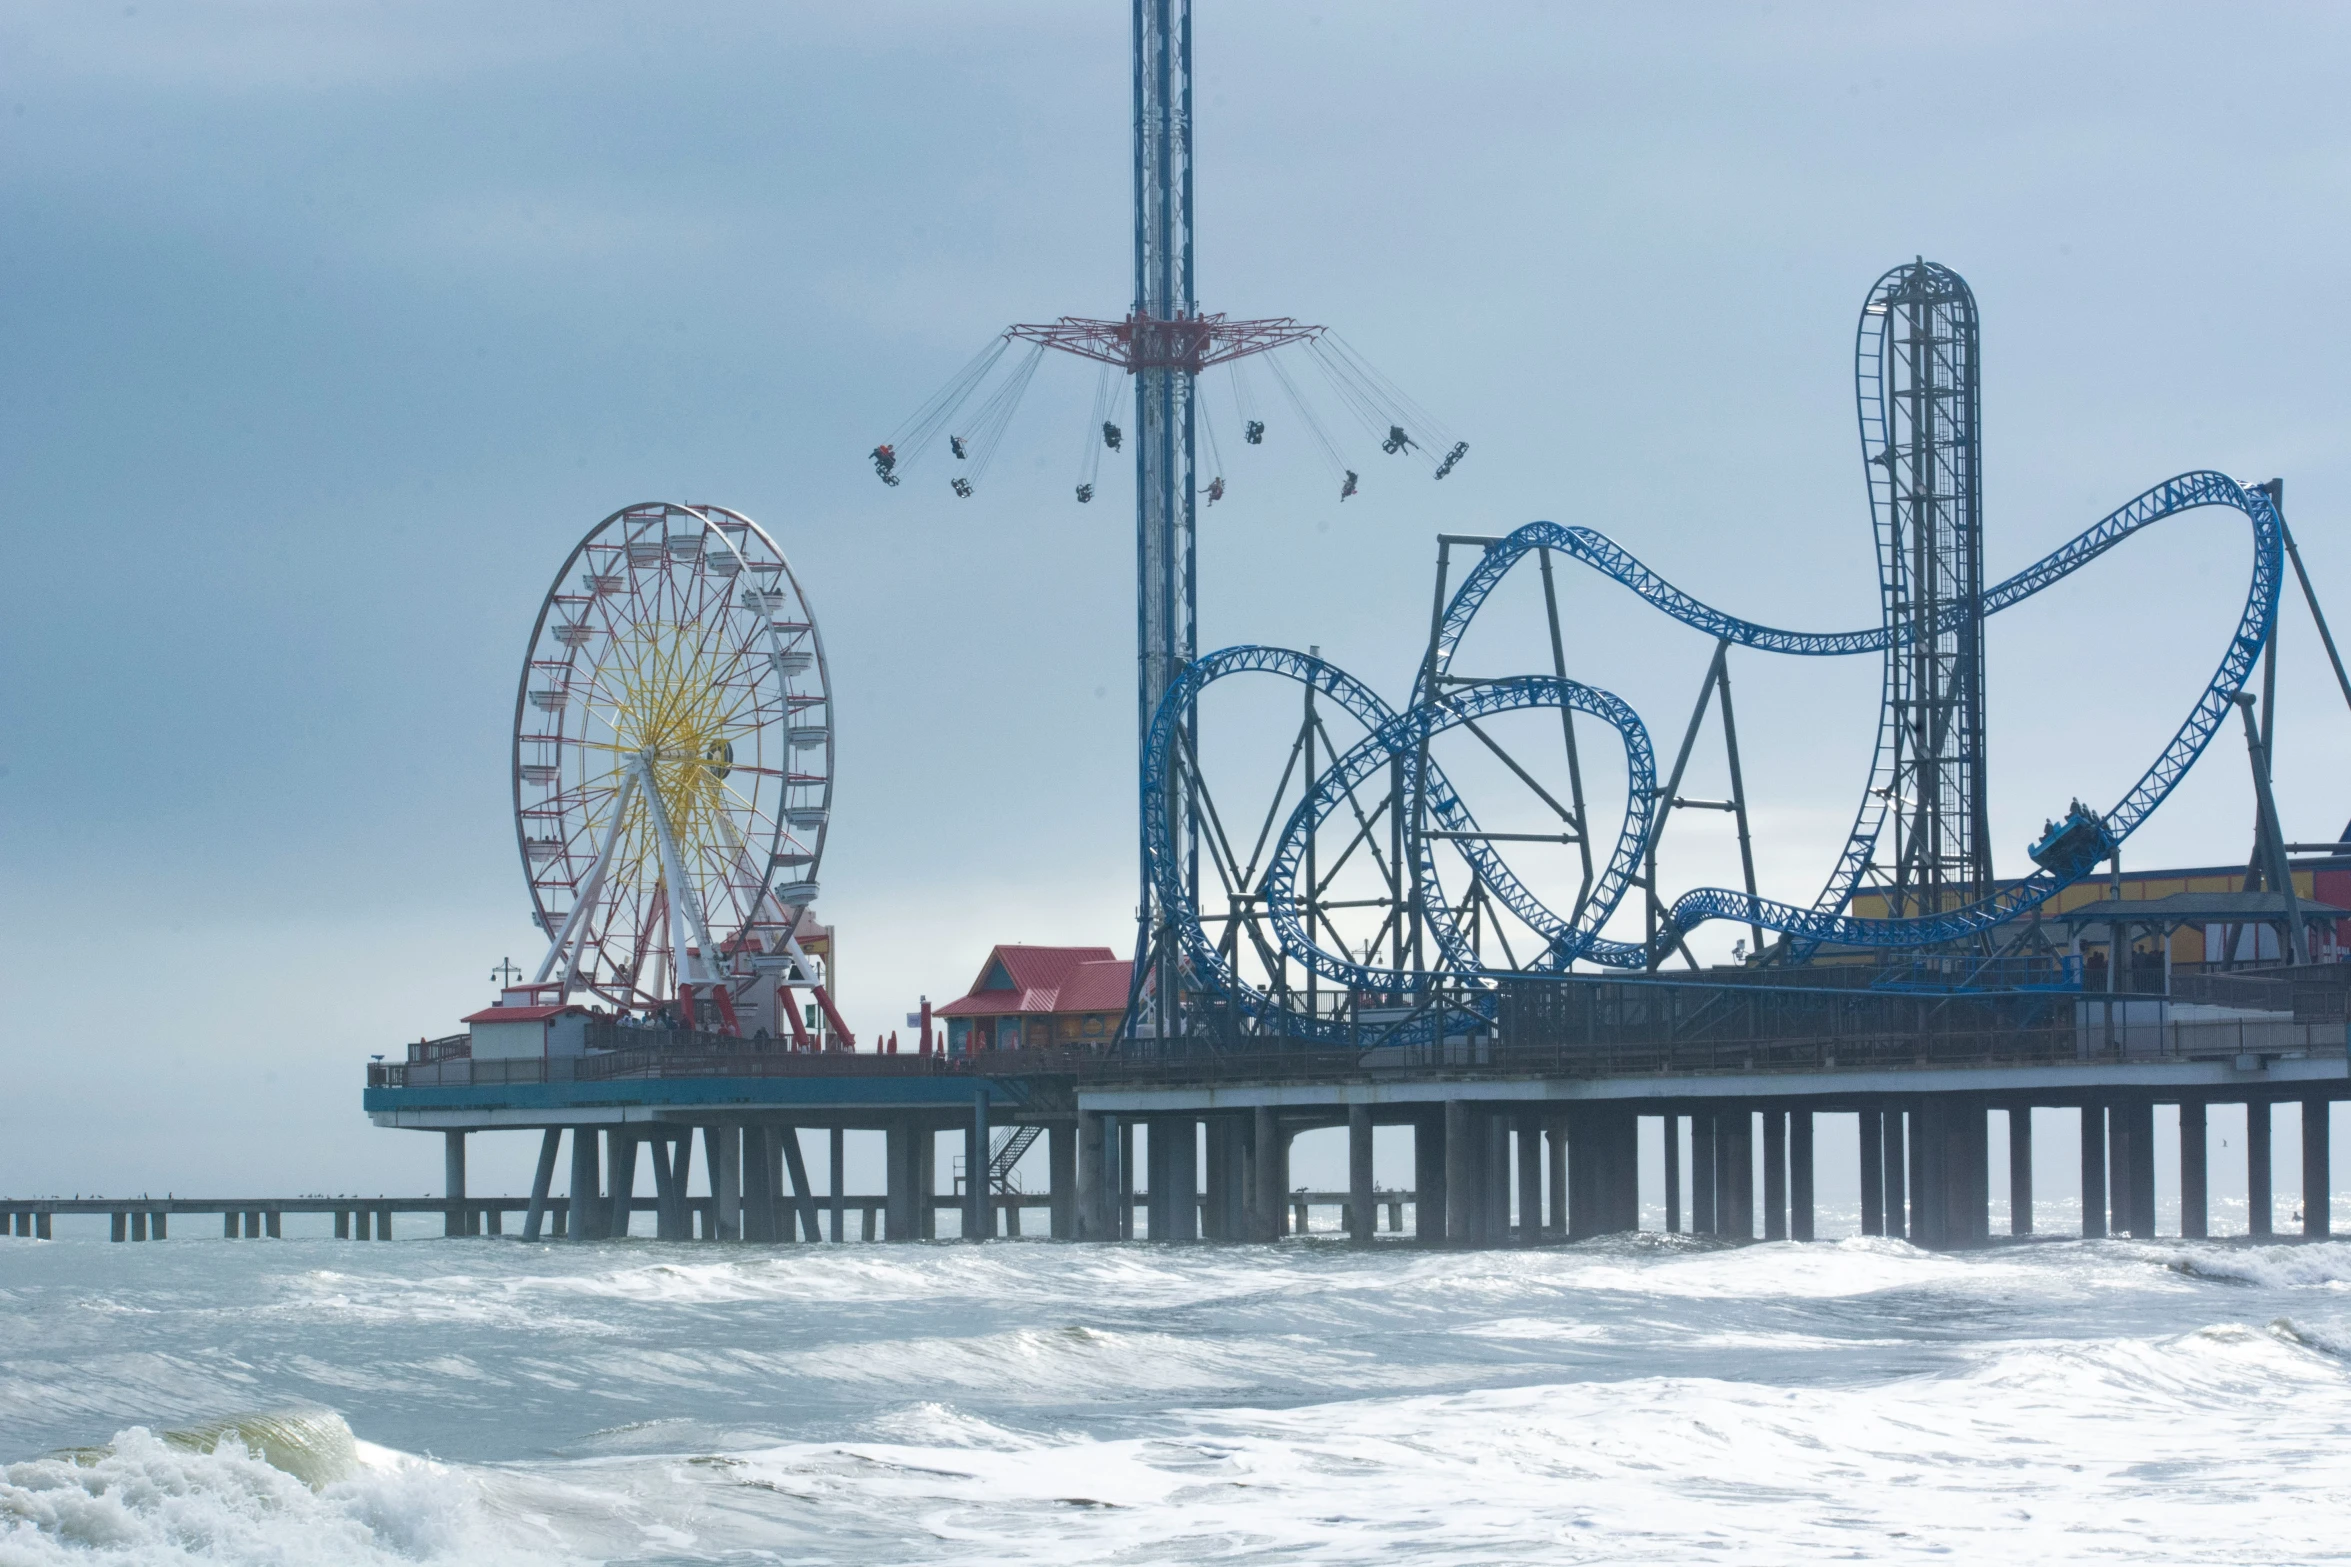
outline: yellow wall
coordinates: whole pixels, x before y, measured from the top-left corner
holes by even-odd
[[[2231,870],[2197,875],[2162,872],[2125,873],[2121,879],[2121,897],[2125,902],[2155,899],[2182,893],[2223,893],[2243,890],[2243,872]],[[2114,889],[2111,877],[2100,875],[2071,884],[2040,907],[2045,918],[2108,899]],[[2174,963],[2199,963],[2207,961],[2202,927],[2186,927],[2172,933],[2171,956]],[[1851,912],[1860,917],[1885,917],[1888,902],[1882,893],[1866,893],[1855,896]],[[2308,869],[2296,869],[2292,874],[2298,897],[2315,899],[2314,874]],[[2091,946],[2103,946],[2103,941],[2092,941]]]

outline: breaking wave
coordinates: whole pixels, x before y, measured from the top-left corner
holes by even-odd
[[[113,1429],[112,1439],[0,1467],[0,1567],[85,1563],[994,1562],[1778,1562],[1809,1559],[2272,1562],[2328,1556],[2351,1526],[2339,1457],[2351,1427],[2351,1247],[2051,1241],[1955,1257],[1881,1240],[1731,1247],[1635,1236],[1528,1251],[1447,1254],[1331,1246],[770,1248],[342,1248],[324,1269],[315,1248],[177,1248],[138,1259],[177,1276],[126,1290],[118,1253],[76,1284],[64,1250],[0,1294],[0,1403],[21,1453]]]
[[[0,1468],[0,1565],[46,1567],[48,1563],[153,1564],[202,1561],[269,1563],[543,1562],[560,1559],[499,1537],[468,1480],[446,1467],[360,1443],[340,1416],[325,1412],[251,1414],[179,1429],[131,1427],[100,1446],[67,1450]]]

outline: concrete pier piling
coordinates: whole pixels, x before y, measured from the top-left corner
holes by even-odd
[[[1565,1234],[1570,1241],[1638,1228],[1638,1123],[1630,1107],[1578,1106],[1568,1117],[1568,1200]]]
[[[2094,1101],[2084,1105],[2080,1112],[2081,1232],[2084,1238],[2105,1238],[2109,1233],[2110,1203],[2108,1185],[2107,1115],[2104,1103]]]
[[[1545,1147],[1545,1214],[1543,1234],[1548,1239],[1561,1240],[1565,1239],[1567,1225],[1569,1165],[1567,1121],[1563,1116],[1550,1116],[1542,1122],[1542,1136]]]
[[[1763,1113],[1764,1187],[1763,1238],[1768,1241],[1782,1241],[1788,1239],[1788,1147],[1786,1110],[1768,1107]]]
[[[585,1242],[600,1237],[601,1164],[598,1132],[592,1127],[575,1127],[571,1133],[571,1158],[568,1191],[568,1239]]]
[[[1513,1237],[1520,1246],[1531,1246],[1541,1242],[1543,1229],[1543,1196],[1545,1189],[1540,1122],[1532,1113],[1522,1113],[1514,1118],[1513,1130],[1516,1156],[1517,1221]]]
[[[1482,1183],[1477,1133],[1478,1120],[1466,1100],[1449,1100],[1444,1107],[1443,1149],[1445,1165],[1444,1239],[1448,1246],[1476,1245],[1480,1237],[1479,1188]]]
[[[1988,1241],[1987,1111],[1983,1103],[1959,1095],[1923,1101],[1912,1115],[1910,1133],[1914,1179],[1912,1185],[1910,1238],[1925,1248],[1949,1250],[1976,1247]]]
[[[537,1242],[541,1236],[562,1136],[560,1128],[546,1128],[543,1133],[540,1150],[535,1167],[529,1207],[525,1220],[523,1239],[529,1242]]]
[[[2116,1226],[2133,1239],[2152,1239],[2156,1236],[2154,1129],[2154,1106],[2151,1098],[2135,1097],[2118,1102],[2110,1112],[2110,1124],[2122,1130],[2118,1151],[2112,1154],[2121,1201],[2115,1205],[2125,1222]]]
[[[629,1233],[636,1180],[639,1136],[633,1129],[617,1127],[608,1132],[609,1217],[606,1222],[606,1235],[624,1237]]]
[[[1885,1157],[1883,1137],[1883,1111],[1871,1106],[1858,1114],[1859,1173],[1859,1201],[1861,1234],[1868,1236],[1886,1235],[1885,1180]]]
[[[1755,1212],[1753,1115],[1745,1105],[1718,1113],[1715,1119],[1716,1144],[1716,1233],[1729,1239],[1750,1240],[1756,1238]]]
[[[1682,1132],[1684,1117],[1670,1113],[1662,1117],[1663,1168],[1662,1173],[1663,1228],[1666,1233],[1679,1233],[1684,1229],[1682,1203]]]
[[[1184,1242],[1199,1240],[1199,1121],[1193,1116],[1177,1116],[1155,1121],[1152,1137],[1156,1149],[1163,1131],[1167,1145],[1157,1168],[1165,1170],[1167,1195],[1164,1205],[1167,1221],[1165,1240]],[[1153,1239],[1161,1239],[1156,1211],[1153,1222]],[[1153,1196],[1157,1204],[1158,1181],[1153,1181]]]
[[[1910,1162],[1907,1150],[1907,1112],[1901,1105],[1893,1104],[1885,1107],[1881,1116],[1883,1234],[1893,1238],[1908,1238],[1912,1233],[1910,1221]]]
[[[1718,1145],[1715,1112],[1707,1108],[1691,1115],[1691,1230],[1693,1234],[1709,1236],[1717,1234],[1717,1169]]]
[[[2206,1104],[2199,1099],[2180,1104],[2180,1222],[2182,1238],[2205,1239],[2209,1231],[2208,1155],[2209,1130]]]
[[[1087,1241],[1099,1241],[1111,1238],[1107,1166],[1105,1155],[1106,1117],[1100,1113],[1080,1111],[1076,1129],[1076,1238]]]
[[[714,1194],[715,1234],[720,1241],[739,1241],[744,1239],[742,1214],[743,1184],[742,1128],[732,1123],[704,1128],[705,1165]]]
[[[1513,1234],[1511,1202],[1513,1179],[1512,1142],[1512,1119],[1505,1114],[1490,1112],[1476,1116],[1482,1143],[1481,1184],[1479,1207],[1481,1226],[1477,1244],[1488,1247],[1510,1246]]]
[[[1347,1229],[1350,1236],[1357,1244],[1370,1244],[1376,1235],[1377,1219],[1375,1209],[1375,1135],[1370,1106],[1359,1104],[1348,1109],[1349,1171],[1349,1201]]]
[[[2010,1231],[2012,1236],[2028,1236],[2034,1232],[2033,1135],[2032,1111],[2030,1104],[2012,1104],[2007,1110],[2010,1201]]]
[[[2301,1101],[2302,1137],[2302,1183],[2303,1233],[2306,1238],[2324,1238],[2330,1234],[2331,1182],[2330,1177],[2330,1130],[2328,1101],[2322,1098],[2306,1098]]]
[[[806,1168],[798,1128],[785,1126],[774,1129],[790,1184],[792,1213],[797,1215],[801,1241],[818,1244],[824,1239],[820,1207]],[[993,1213],[985,1161],[983,1157],[978,1184],[980,1222],[976,1233],[983,1238],[988,1234]],[[788,1240],[791,1227],[788,1217],[784,1226]],[[987,1146],[984,1134],[981,1147]]]
[[[1069,1123],[1057,1122],[1047,1128],[1048,1180],[1051,1199],[1049,1233],[1056,1240],[1081,1239],[1079,1157],[1080,1127]],[[836,1153],[835,1176],[836,1189],[840,1180],[840,1165]],[[1236,1233],[1221,1238],[1239,1239]],[[841,1146],[836,1135],[835,1148]]]
[[[1812,1242],[1815,1238],[1816,1212],[1815,1191],[1814,1111],[1802,1108],[1789,1111],[1788,1153],[1789,1165],[1789,1236],[1796,1242]]]
[[[1439,1246],[1446,1244],[1446,1215],[1449,1198],[1446,1184],[1447,1156],[1445,1140],[1448,1117],[1446,1111],[1423,1108],[1413,1121],[1415,1188],[1415,1240],[1422,1245]]]
[[[2266,1239],[2273,1234],[2274,1213],[2272,1127],[2274,1106],[2267,1100],[2252,1100],[2246,1106],[2247,1131],[2246,1144],[2248,1206],[2248,1234]]]
[[[468,1232],[467,1213],[464,1206],[466,1194],[466,1132],[459,1130],[444,1131],[444,1193],[450,1204],[446,1214],[444,1235],[461,1236]]]
[[[828,1180],[830,1241],[840,1245],[845,1239],[845,1212],[846,1130],[837,1125],[828,1129]],[[1054,1189],[1057,1195],[1063,1190],[1057,1171]]]
[[[1115,1218],[1117,1239],[1135,1240],[1136,1179],[1138,1168],[1136,1157],[1136,1123],[1132,1117],[1119,1117],[1116,1126],[1116,1154],[1115,1177],[1117,1198]]]
[[[990,1194],[991,1110],[989,1093],[983,1089],[973,1095],[971,1121],[966,1129],[965,1178],[963,1235],[967,1239],[994,1238],[995,1228]]]

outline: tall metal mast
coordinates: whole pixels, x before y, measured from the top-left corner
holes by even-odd
[[[1887,651],[1886,712],[1892,751],[1887,787],[1892,840],[1879,842],[1874,861],[1894,918],[1930,914],[1973,903],[1991,891],[1984,711],[1978,320],[1972,293],[1955,271],[1921,260],[1892,269],[1874,286],[1861,318],[1857,346],[1857,392],[1880,560],[1883,610],[1888,626],[1907,630]]]
[[[1193,238],[1190,0],[1136,0],[1134,11],[1134,236],[1133,369],[1136,399],[1138,658],[1138,758],[1146,747],[1154,714],[1177,672],[1195,656],[1195,490],[1193,396],[1198,359]],[[1180,1030],[1179,954],[1144,858],[1142,862],[1135,992],[1140,1006],[1130,1010],[1130,1027],[1165,1040]],[[1164,787],[1169,820],[1185,860],[1186,889],[1198,891],[1197,838],[1189,770],[1180,765],[1156,783],[1144,775],[1144,788]],[[1196,755],[1188,713],[1180,734],[1180,755]]]
[[[1134,377],[1137,497],[1138,761],[1145,759],[1158,706],[1195,655],[1195,387],[1201,371],[1294,344],[1321,346],[1327,329],[1290,318],[1235,319],[1198,310],[1194,273],[1190,0],[1134,0],[1134,293],[1130,314],[1117,320],[1068,316],[1006,328],[1003,343],[1026,343],[1121,368]],[[1152,871],[1149,832],[1139,819],[1138,946],[1127,1019],[1130,1036],[1170,1039],[1183,1034],[1179,940]],[[1358,412],[1390,422],[1386,453],[1418,451],[1443,479],[1469,449],[1453,440],[1341,344],[1323,368],[1352,389]],[[1156,779],[1143,767],[1142,804],[1163,804],[1181,866],[1182,903],[1196,906],[1200,877],[1194,715],[1187,709],[1175,726],[1177,765]],[[898,485],[901,470],[939,435],[987,376],[1001,345],[974,362],[870,457],[883,484]],[[985,466],[992,434],[967,446],[959,435],[948,442],[958,461],[974,454],[973,477]],[[960,498],[973,494],[972,480],[958,473],[951,484]],[[1122,431],[1106,422],[1104,442],[1118,450]],[[1356,475],[1349,471],[1340,498],[1354,493]],[[1264,425],[1250,424],[1246,439],[1256,444]],[[1021,378],[1016,372],[1009,393],[1016,402]],[[999,435],[1009,411],[993,420]]]

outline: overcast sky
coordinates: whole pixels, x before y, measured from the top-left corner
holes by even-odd
[[[1071,500],[1091,376],[1049,364],[979,497],[877,485],[863,455],[1008,321],[1125,311],[1130,283],[1128,10],[1122,5],[10,4],[0,8],[0,912],[13,991],[0,1014],[0,1190],[413,1188],[437,1183],[437,1146],[360,1121],[360,1065],[486,1001],[493,963],[536,956],[509,817],[507,749],[517,665],[549,576],[598,517],[642,499],[714,499],[761,519],[793,558],[821,614],[838,697],[839,783],[823,910],[842,929],[842,1001],[860,1033],[965,988],[994,940],[1129,942],[1133,888],[1131,480],[1114,465],[1094,506]],[[1875,570],[1850,397],[1855,314],[1881,271],[1921,254],[1964,273],[1982,309],[1988,554],[2003,575],[2180,469],[2288,478],[2288,509],[2323,594],[2351,619],[2344,222],[2350,183],[2344,12],[2323,6],[1244,6],[1199,0],[1196,54],[1199,281],[1206,308],[1328,322],[1474,446],[1442,487],[1377,464],[1343,507],[1302,440],[1250,452],[1201,530],[1201,643],[1313,644],[1396,698],[1417,661],[1437,532],[1500,533],[1536,517],[1600,527],[1700,597],[1784,626],[1872,624]],[[2247,539],[2231,513],[2168,526],[1992,628],[1991,745],[1999,868],[2067,797],[2114,798],[2163,744],[2216,659],[2243,592]],[[1752,658],[1738,674],[1766,890],[1809,899],[1851,817],[1874,723],[1875,667],[1790,667]],[[1587,578],[1569,586],[1573,673],[1622,694],[1671,740],[1711,649]],[[2351,731],[2303,620],[2288,621],[2279,774],[2289,837],[2331,837],[2351,813]],[[2230,739],[2132,847],[2135,865],[2241,860],[2251,812],[2241,749]],[[1697,835],[1685,882],[1719,877],[1722,844]]]

